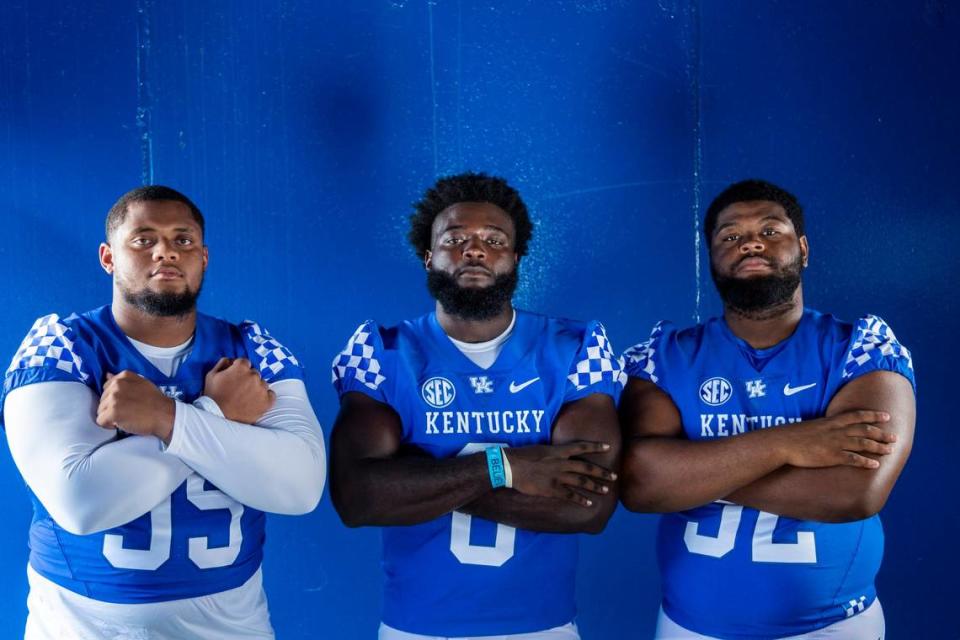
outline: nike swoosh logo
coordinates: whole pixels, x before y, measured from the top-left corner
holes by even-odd
[[[818,383],[813,383],[796,387],[791,388],[789,383],[786,383],[783,389],[783,394],[786,396],[791,396],[802,391],[815,387]]]
[[[531,385],[540,379],[539,376],[518,385],[514,381],[509,385],[509,389],[511,393],[516,393]]]

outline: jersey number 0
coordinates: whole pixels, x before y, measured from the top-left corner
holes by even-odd
[[[500,567],[514,555],[516,528],[497,523],[494,547],[470,544],[470,530],[473,516],[456,511],[452,512],[450,550],[461,564],[468,564]],[[457,455],[462,456],[482,451],[491,446],[508,447],[505,443],[468,443]]]

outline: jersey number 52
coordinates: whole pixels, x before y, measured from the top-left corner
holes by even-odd
[[[792,543],[773,543],[773,536],[779,516],[767,512],[759,511],[752,539],[752,561],[757,562],[780,563],[816,563],[816,552],[815,533],[808,531],[800,531],[796,533],[797,541]],[[724,504],[721,513],[721,520],[717,536],[701,535],[698,531],[700,523],[688,521],[684,535],[684,541],[689,552],[719,558],[730,552],[734,547],[737,532],[740,525],[743,507],[735,504]]]

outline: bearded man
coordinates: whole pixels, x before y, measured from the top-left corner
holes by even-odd
[[[648,340],[624,353],[629,380],[620,407],[625,444],[621,498],[628,510],[661,513],[657,548],[664,596],[655,638],[681,640],[716,638],[871,640],[884,637],[884,618],[873,584],[883,553],[883,533],[878,515],[910,454],[915,420],[914,379],[911,355],[881,318],[867,314],[854,325],[804,307],[801,273],[810,258],[802,208],[793,194],[769,182],[750,180],[730,185],[709,205],[704,224],[714,281],[725,306],[723,315],[682,331],[667,323],[656,324]]]
[[[532,224],[520,195],[501,178],[470,173],[440,179],[416,206],[409,237],[426,270],[428,290],[437,301],[434,312],[386,329],[369,320],[359,327],[333,365],[334,383],[342,402],[331,440],[331,497],[345,524],[382,526],[386,582],[380,640],[492,637],[531,640],[576,640],[574,588],[578,532],[600,533],[616,505],[616,473],[620,440],[614,401],[622,387],[622,370],[600,323],[551,318],[515,309],[511,302],[518,279],[518,266],[531,240]]]
[[[301,514],[313,510],[321,496],[325,475],[325,452],[320,426],[307,397],[302,368],[295,356],[258,324],[248,321],[237,325],[197,312],[196,304],[209,258],[203,215],[188,197],[165,186],[148,186],[132,190],[118,200],[106,217],[106,238],[99,248],[100,265],[113,279],[113,303],[76,316],[47,315],[37,320],[10,363],[3,392],[3,416],[10,450],[33,498],[34,516],[30,529],[29,591],[25,640],[146,638],[161,640],[274,638],[261,577],[266,512]]]

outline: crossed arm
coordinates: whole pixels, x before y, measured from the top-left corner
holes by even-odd
[[[102,399],[80,382],[43,382],[19,388],[9,393],[4,408],[7,435],[12,455],[24,479],[56,522],[69,532],[82,535],[117,527],[145,514],[170,495],[190,475],[195,471],[238,502],[258,509],[281,513],[303,513],[313,509],[322,493],[325,471],[325,455],[320,428],[301,381],[289,380],[270,385],[277,401],[256,423],[256,428],[177,402],[170,448],[164,449],[159,439],[145,434],[120,438],[115,428],[103,428],[95,422]]]
[[[647,380],[631,379],[623,395],[620,411],[625,441],[621,494],[624,505],[634,511],[675,512],[723,499],[787,517],[827,522],[855,521],[873,515],[883,507],[909,455],[912,445],[915,417],[914,395],[909,380],[893,372],[875,371],[849,382],[834,396],[823,418],[715,440],[691,441],[685,438],[679,412],[668,395]]]
[[[402,427],[399,417],[391,407],[357,392],[345,394],[331,438],[331,497],[342,520],[349,526],[374,525],[409,525],[425,522],[457,510],[516,527],[549,532],[600,532],[616,505],[615,469],[619,454],[619,436],[613,400],[598,393],[565,405],[554,424],[552,444],[504,449],[513,473],[513,488],[492,490],[484,452],[439,460],[401,444]]]

